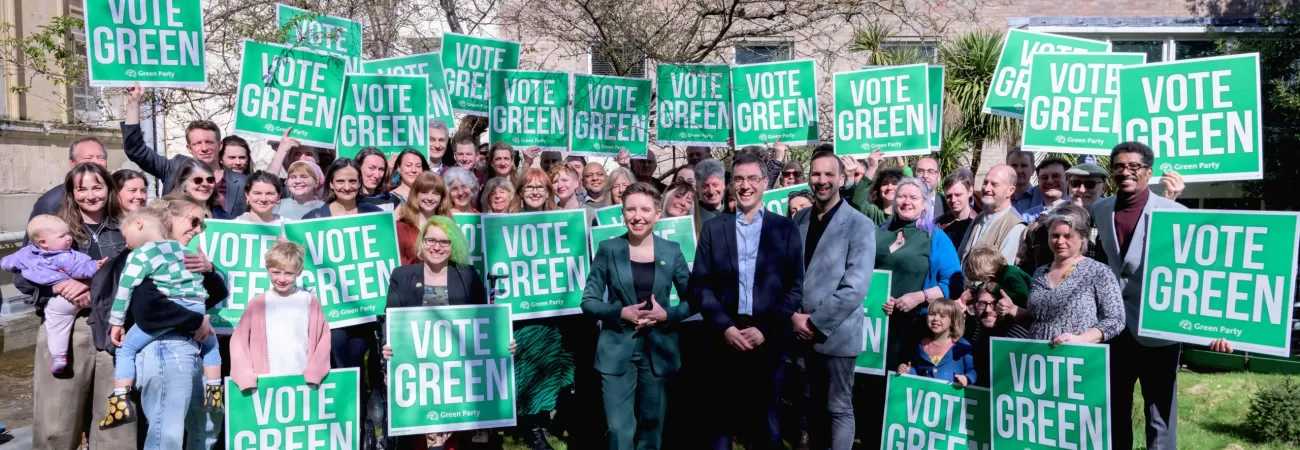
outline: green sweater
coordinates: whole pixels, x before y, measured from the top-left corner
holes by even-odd
[[[1030,293],[1030,285],[1032,278],[1030,274],[1011,264],[1007,264],[1003,268],[997,275],[993,281],[997,284],[1000,290],[1004,292],[1018,307],[1025,308],[1027,304]]]

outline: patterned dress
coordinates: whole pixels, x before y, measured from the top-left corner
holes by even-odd
[[[1037,269],[1032,280],[1028,309],[1033,321],[1029,328],[1029,339],[1050,340],[1064,333],[1080,334],[1091,328],[1097,328],[1103,333],[1103,342],[1111,339],[1125,329],[1125,314],[1121,292],[1113,273],[1107,265],[1085,257],[1066,276],[1057,287],[1050,287],[1048,276],[1051,265],[1045,265]]]
[[[516,360],[517,406],[519,415],[532,415],[556,409],[556,402],[561,390],[574,384],[575,363],[573,354],[564,347],[561,332],[561,324],[564,318],[547,318],[527,322],[515,330],[517,347]]]

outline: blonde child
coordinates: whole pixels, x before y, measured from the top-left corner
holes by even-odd
[[[0,260],[0,269],[13,272],[20,272],[24,279],[35,284],[50,286],[68,279],[87,279],[92,277],[101,264],[86,254],[72,250],[73,241],[68,224],[54,215],[36,215],[28,224],[27,231],[31,244]],[[73,322],[80,309],[61,296],[54,296],[47,301],[43,311],[48,351],[51,355],[50,373],[61,374],[67,368],[67,354]]]
[[[918,375],[955,383],[962,386],[974,383],[977,377],[971,345],[962,337],[964,330],[964,309],[952,300],[942,298],[932,301],[929,306],[926,317],[928,332],[918,345],[911,363],[902,363],[898,369],[898,373]]]
[[[184,248],[179,242],[165,238],[166,212],[153,208],[143,208],[129,214],[122,222],[121,229],[129,247],[133,248],[123,269],[109,317],[111,339],[120,347],[116,352],[114,375],[115,390],[109,399],[110,411],[124,412],[123,417],[108,416],[100,423],[101,430],[136,421],[136,414],[127,394],[134,385],[137,353],[152,341],[172,330],[166,329],[151,333],[134,326],[123,335],[123,326],[133,290],[146,279],[152,280],[163,295],[192,311],[203,313],[208,295],[202,284],[202,277],[184,268]],[[221,359],[215,335],[210,335],[201,342],[200,355],[203,361],[205,380],[204,408],[210,412],[222,409],[220,375]]]
[[[305,253],[302,247],[292,242],[282,241],[272,246],[265,255],[265,262],[271,285],[268,291],[251,299],[246,306],[229,343],[232,358],[231,377],[240,390],[255,389],[259,375],[303,375],[307,383],[317,386],[330,370],[330,330],[318,298],[309,292],[297,288],[295,283],[303,268]]]

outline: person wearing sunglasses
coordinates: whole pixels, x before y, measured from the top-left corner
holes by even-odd
[[[216,179],[210,168],[198,160],[188,160],[182,163],[177,174],[177,181],[169,194],[183,195],[205,208],[208,217],[216,219],[230,219],[231,217],[223,207],[218,198],[216,186]]]
[[[797,185],[807,183],[803,167],[798,161],[790,161],[785,163],[782,169],[779,182],[781,187],[788,187]]]
[[[1086,211],[1090,211],[1094,203],[1101,198],[1107,187],[1106,182],[1110,173],[1096,164],[1085,163],[1071,168],[1065,172],[1069,194],[1069,204],[1081,206]],[[1049,230],[1043,218],[1048,214],[1044,213],[1029,223],[1016,258],[1016,266],[1027,273],[1033,273],[1037,268],[1052,262],[1054,252],[1049,237]],[[1084,250],[1085,256],[1103,263],[1107,262],[1105,254],[1099,249],[1096,225],[1087,217],[1091,232],[1083,238],[1090,244]],[[1046,212],[1054,212],[1058,207]]]

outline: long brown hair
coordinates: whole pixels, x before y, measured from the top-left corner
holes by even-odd
[[[440,196],[439,204],[435,211],[435,215],[451,218],[451,202],[448,191],[442,177],[432,172],[422,172],[412,184],[407,200],[397,210],[397,220],[405,223],[417,229],[424,225],[425,220],[422,216],[418,204],[418,194],[430,191],[437,192]]]
[[[80,209],[75,199],[76,185],[87,175],[97,176],[105,186],[108,192],[105,200],[105,221],[109,220],[120,219],[122,215],[120,206],[118,202],[118,187],[113,178],[104,167],[94,163],[82,163],[77,165],[65,175],[64,190],[64,197],[57,215],[67,224],[74,239],[79,245],[85,245],[92,239],[85,228],[85,224]]]
[[[538,168],[529,168],[524,175],[515,184],[515,195],[512,199],[508,211],[511,212],[523,212],[525,204],[523,198],[526,186],[531,182],[535,182],[543,184],[546,190],[546,197],[541,211],[555,211],[559,207],[555,204],[554,197],[554,189],[551,183],[550,178],[545,172]]]

